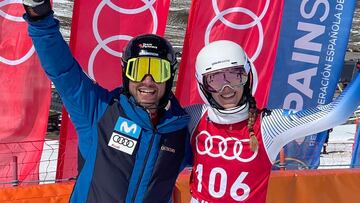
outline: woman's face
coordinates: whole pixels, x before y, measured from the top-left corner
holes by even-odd
[[[229,86],[225,86],[221,92],[215,93],[211,93],[212,96],[217,103],[225,109],[233,108],[237,106],[238,106],[243,94],[244,88],[243,86],[234,88],[232,88]]]
[[[204,74],[203,79],[204,83],[204,87],[206,91],[210,92],[215,101],[221,106],[226,109],[236,107],[239,103],[243,95],[244,90],[244,86],[247,80],[247,74],[243,67],[244,66],[236,66],[234,67],[230,67],[211,72]]]

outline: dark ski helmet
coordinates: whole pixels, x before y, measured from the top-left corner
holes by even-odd
[[[141,57],[153,57],[162,59],[167,60],[170,64],[170,70],[171,74],[170,78],[166,82],[166,88],[164,96],[160,99],[159,103],[158,108],[164,108],[167,104],[169,100],[170,94],[171,96],[171,91],[176,70],[175,66],[177,62],[176,56],[172,46],[166,39],[157,35],[151,34],[143,34],[145,35],[140,35],[130,40],[123,53],[122,60],[122,77],[124,93],[130,97],[129,86],[129,80],[126,75],[126,68],[129,60],[134,58]]]

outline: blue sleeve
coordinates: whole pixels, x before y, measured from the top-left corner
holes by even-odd
[[[43,68],[50,79],[51,79],[60,95],[66,108],[69,113],[70,117],[76,128],[79,135],[79,144],[83,140],[89,141],[93,135],[94,127],[106,108],[111,96],[108,91],[98,85],[85,74],[77,62],[73,57],[67,44],[59,31],[59,21],[53,18],[53,14],[41,20],[33,22],[28,21],[25,13],[24,17],[28,22],[29,26],[28,29],[29,33],[41,62]]]

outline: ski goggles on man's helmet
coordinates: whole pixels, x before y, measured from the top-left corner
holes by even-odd
[[[171,66],[169,61],[160,58],[152,57],[136,57],[138,58],[133,58],[128,60],[126,68],[125,74],[127,78],[134,82],[141,82],[145,76],[150,75],[152,76],[153,80],[157,83],[161,83],[165,82],[171,78]]]
[[[235,66],[237,67],[232,67],[226,68],[203,74],[203,84],[206,91],[213,93],[217,93],[222,91],[225,86],[229,86],[232,88],[240,87],[246,84],[248,76],[243,66]]]

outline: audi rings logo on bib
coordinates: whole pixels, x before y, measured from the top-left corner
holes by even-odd
[[[137,141],[128,137],[127,137],[115,132],[114,131],[109,141],[108,146],[112,147],[113,148],[126,153],[130,155],[132,155],[136,146],[137,142]]]
[[[234,137],[224,137],[220,135],[211,135],[208,131],[202,130],[196,137],[196,148],[197,152],[201,155],[206,155],[211,157],[216,158],[220,157],[227,160],[237,160],[244,163],[250,162],[255,159],[258,153],[258,149],[249,157],[244,157],[243,151],[244,147],[243,143],[249,143],[249,139],[238,139]]]

